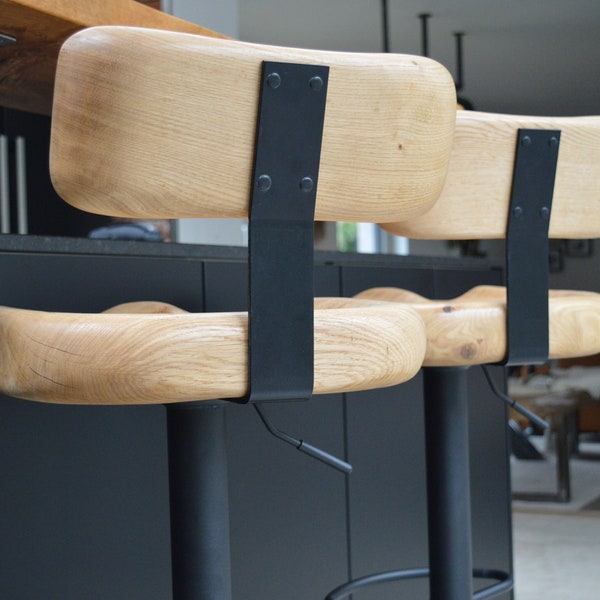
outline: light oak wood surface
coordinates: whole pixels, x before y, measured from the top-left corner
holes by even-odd
[[[162,303],[134,303],[119,306],[104,314],[48,313],[0,307],[0,391],[11,396],[46,402],[73,404],[150,404],[241,397],[247,392],[247,313],[214,313],[192,314]],[[335,298],[315,301],[315,393],[345,392],[395,385],[411,378],[421,366],[425,351],[425,330],[420,316],[410,308],[391,303]]]
[[[600,236],[600,117],[532,117],[490,114],[459,110],[457,114],[455,137],[447,180],[439,200],[427,214],[402,223],[382,224],[387,231],[412,238],[433,239],[480,239],[505,237],[518,128],[560,129],[561,137],[550,225],[550,238],[592,238]]]
[[[68,202],[90,212],[125,217],[247,217],[251,177],[262,60],[329,65],[330,71],[316,206],[316,220],[368,221],[403,220],[430,209],[443,185],[454,130],[456,99],[452,79],[442,66],[429,59],[414,56],[328,52],[275,47],[175,33],[128,28],[92,28],[72,36],[61,49],[56,81],[51,154],[51,174],[58,193]]]
[[[494,363],[504,360],[506,353],[506,292],[504,287],[494,286],[478,286],[459,297],[449,300],[429,300],[409,291],[395,288],[374,288],[358,294],[356,298],[398,302],[414,308],[423,318],[427,334],[427,349],[423,366],[456,366]],[[590,355],[600,352],[600,294],[580,291],[551,290],[549,294],[549,359],[556,359]]]
[[[220,36],[220,34],[161,12],[132,0],[0,0],[0,33],[16,38],[15,45],[0,46],[0,105],[47,115],[51,113],[54,79],[58,54],[61,44],[71,35],[81,29],[97,25],[127,25],[186,32],[210,36]]]

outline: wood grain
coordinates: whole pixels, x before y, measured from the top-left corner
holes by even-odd
[[[453,366],[495,363],[504,360],[506,353],[506,292],[504,287],[494,286],[479,286],[452,300],[429,300],[411,292],[395,288],[374,288],[358,294],[356,298],[397,302],[413,307],[424,319],[427,335],[427,347],[424,366]],[[590,355],[600,352],[600,294],[589,292],[551,290],[549,294],[549,339],[550,359],[565,358]]]
[[[248,211],[261,65],[264,60],[330,65],[330,75],[318,187],[316,219],[356,221],[399,220],[420,214],[430,208],[443,185],[454,127],[456,100],[452,80],[442,65],[428,59],[410,56],[327,52],[266,46],[182,34],[127,28],[93,28],[77,34],[67,41],[60,54],[55,95],[51,156],[52,177],[59,195],[77,207],[91,212],[126,217],[246,217]]]
[[[71,35],[81,29],[97,25],[127,25],[186,32],[210,36],[221,35],[194,24],[178,19],[132,0],[0,0],[0,33],[16,38],[17,44],[0,47],[0,105],[32,112],[49,115],[51,111],[56,63],[61,44]]]
[[[242,397],[247,391],[247,315],[243,313],[214,313],[192,314],[162,303],[134,303],[120,306],[105,314],[47,313],[0,307],[0,391],[12,396],[46,402],[76,404],[148,404]],[[315,311],[315,394],[360,390],[397,384],[411,378],[421,366],[425,350],[425,334],[422,320],[413,309],[396,304],[346,299],[326,299],[317,301]]]
[[[455,137],[447,180],[439,200],[429,212],[422,216],[403,223],[382,225],[387,231],[412,238],[433,239],[474,239],[501,238],[505,236],[518,128],[560,129],[561,136],[549,236],[556,238],[592,238],[600,236],[600,117],[530,117],[488,114],[461,110],[457,114]]]

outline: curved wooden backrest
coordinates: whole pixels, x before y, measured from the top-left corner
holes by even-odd
[[[555,238],[591,238],[600,236],[600,117],[567,117],[563,118],[510,116],[464,111],[458,111],[454,144],[446,183],[438,201],[428,213],[407,222],[381,225],[389,232],[414,238],[431,239],[480,239],[505,237],[518,128],[560,129],[561,133],[549,235]]]
[[[454,131],[456,100],[452,79],[442,66],[427,58],[389,54],[353,54],[272,47],[178,33],[122,27],[99,27],[78,32],[65,43],[59,56],[54,100],[50,170],[56,190],[67,202],[90,212],[126,217],[247,217],[262,60],[328,65],[330,69],[316,209],[316,220],[395,221],[421,214],[433,205],[443,185]]]

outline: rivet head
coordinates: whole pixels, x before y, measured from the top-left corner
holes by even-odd
[[[319,76],[313,76],[309,81],[310,88],[314,91],[320,91],[323,87],[324,83],[322,78]]]
[[[514,217],[516,218],[520,218],[521,217],[523,213],[523,209],[519,206],[515,206],[512,212]]]
[[[281,84],[281,77],[277,72],[273,72],[273,73],[268,74],[266,79],[268,86],[272,88],[273,89],[277,89]]]
[[[269,175],[265,174],[261,174],[257,179],[257,187],[261,192],[265,192],[270,189],[272,185],[272,181]]]
[[[549,208],[544,206],[540,210],[540,216],[543,218],[541,219],[547,220],[550,216],[550,210]]]
[[[304,192],[309,192],[313,190],[314,184],[312,178],[308,177],[304,177],[300,182],[300,189]]]
[[[557,147],[559,142],[557,137],[553,136],[554,137],[551,137],[548,143],[549,146],[552,147]]]
[[[521,141],[521,145],[525,147],[527,147],[531,145],[532,141],[530,137],[528,136],[524,136]]]

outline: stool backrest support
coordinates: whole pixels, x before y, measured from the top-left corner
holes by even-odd
[[[517,129],[555,129],[561,132],[549,234],[553,238],[589,238],[600,237],[600,117],[528,117],[460,111],[457,113],[455,139],[446,184],[437,202],[431,210],[422,216],[401,223],[383,224],[384,228],[392,233],[418,239],[483,239],[505,238],[517,139]]]
[[[59,58],[54,99],[51,150],[51,175],[57,191],[67,202],[91,212],[115,216],[169,218],[192,217],[247,217],[262,64],[265,60],[325,65],[330,67],[315,220],[396,221],[422,214],[434,204],[444,183],[454,131],[456,101],[452,79],[440,64],[425,58],[399,55],[357,54],[271,47],[185,34],[121,27],[99,27],[78,32],[64,44]]]

